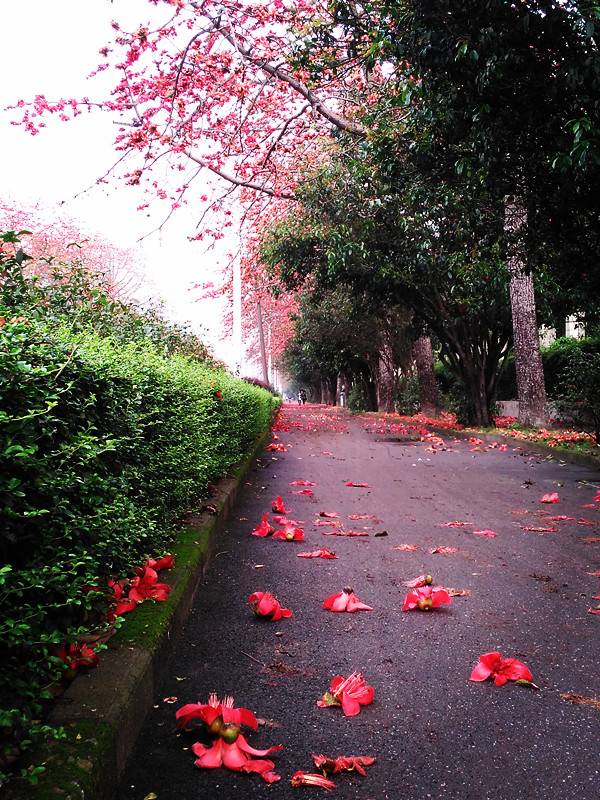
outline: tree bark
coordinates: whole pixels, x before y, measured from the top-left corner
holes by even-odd
[[[395,378],[394,369],[394,360],[391,346],[388,341],[384,339],[381,346],[378,363],[376,387],[377,395],[377,410],[383,412],[390,413],[394,411]]]
[[[260,348],[263,379],[268,385],[269,381],[269,378],[266,353],[261,303],[259,299],[256,306],[257,314],[257,323],[258,327]]]
[[[439,402],[434,370],[433,356],[431,340],[428,336],[421,336],[413,343],[413,352],[417,373],[421,411],[428,416],[437,416],[439,411]]]
[[[527,213],[520,198],[507,198],[505,208],[505,228],[510,237],[508,244],[507,265],[510,278],[510,291],[519,410],[519,421],[525,426],[540,427],[547,423],[546,395],[535,300],[535,294],[532,273],[527,271],[521,252],[520,244],[517,240],[527,221]]]

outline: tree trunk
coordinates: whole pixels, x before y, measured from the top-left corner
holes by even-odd
[[[378,365],[376,386],[377,396],[377,410],[383,412],[390,413],[394,411],[395,377],[393,366],[393,361],[389,346],[384,345],[380,354]]]
[[[269,377],[266,353],[261,303],[259,299],[256,306],[257,314],[257,322],[259,335],[259,339],[263,379],[265,383],[269,384]]]
[[[413,343],[413,355],[415,362],[417,373],[421,411],[428,416],[437,416],[439,411],[439,402],[434,370],[432,347],[430,338],[427,336],[421,336]]]
[[[510,291],[519,410],[519,421],[526,426],[539,427],[547,423],[546,395],[538,329],[533,278],[531,272],[527,272],[517,239],[527,221],[527,213],[521,201],[517,198],[507,198],[505,209],[505,227],[512,240],[508,242],[507,264],[510,277]]]

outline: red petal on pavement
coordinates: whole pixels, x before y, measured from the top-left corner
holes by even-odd
[[[349,481],[345,483],[346,488],[347,487],[362,488],[370,488],[370,484],[363,482],[353,482]]]
[[[469,522],[459,521],[448,521],[450,522],[440,523],[440,527],[453,528],[457,528],[472,527],[473,523]]]
[[[473,535],[480,537],[487,538],[494,538],[498,535],[495,531],[486,529],[472,531]]]
[[[552,532],[557,532],[559,528],[553,527],[547,527],[539,526],[541,527],[533,526],[520,526],[524,531],[537,532],[541,533]]]
[[[311,481],[305,480],[296,480],[291,482],[287,485],[292,486],[300,486],[313,487],[319,485],[316,483]]]
[[[407,552],[418,551],[419,547],[413,544],[404,543],[397,546],[395,546],[391,549]]]
[[[320,511],[319,514],[320,517],[329,518],[338,518],[340,513],[336,512],[332,512]]]
[[[291,490],[291,493],[295,495],[313,496],[314,494],[313,490],[308,488],[304,488],[306,489],[296,490]]]
[[[442,546],[436,546],[438,547],[431,548],[427,551],[431,554],[438,554],[449,555],[454,554],[458,552],[458,548],[454,547]]]
[[[550,493],[544,494],[540,500],[540,502],[550,504],[554,504],[559,502],[560,500],[558,493],[554,492]]]
[[[368,537],[370,533],[363,531],[345,530],[339,529],[332,531],[323,531],[323,535],[332,536],[358,537]]]

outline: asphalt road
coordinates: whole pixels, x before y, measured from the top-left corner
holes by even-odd
[[[598,617],[587,613],[600,589],[600,546],[600,509],[581,507],[593,502],[600,477],[588,468],[551,462],[511,447],[505,452],[443,436],[447,449],[435,449],[376,417],[352,418],[323,407],[285,408],[289,429],[276,432],[287,452],[266,452],[253,470],[214,559],[172,663],[171,676],[157,696],[122,783],[120,800],[141,800],[153,792],[159,800],[207,798],[316,798],[324,795],[365,800],[502,800],[600,798],[600,708],[572,703],[560,697],[567,692],[600,699]],[[235,695],[236,704],[250,708],[267,723],[248,738],[256,748],[281,743],[285,748],[272,757],[282,781],[268,786],[258,776],[195,768],[191,745],[199,736],[174,731],[174,711],[186,702],[205,701],[210,692]],[[333,755],[372,755],[378,759],[365,776],[341,775],[333,792],[289,785],[294,770],[312,771],[311,752]],[[315,706],[334,674],[348,674],[359,669],[375,690],[375,702],[354,718],[345,718],[339,708],[321,709]],[[468,681],[480,654],[494,649],[527,663],[540,689]],[[455,597],[451,608],[402,613],[403,581],[430,572],[438,584],[471,590],[469,597]],[[305,521],[306,542],[281,542],[249,535],[277,494],[282,496],[294,519]],[[274,623],[257,620],[246,602],[250,592],[271,590],[295,616]],[[320,607],[324,598],[348,585],[375,610],[351,614],[327,612]],[[320,511],[337,512],[345,529],[366,530],[368,537],[325,536],[335,529],[313,525]],[[302,559],[296,553],[323,547],[335,549],[338,560]],[[292,494],[294,480],[315,481],[313,497]],[[459,549],[452,555],[429,554],[427,549],[441,545]],[[543,506],[541,495],[558,491],[561,503]],[[544,522],[543,514],[574,516],[573,521]],[[472,527],[448,528],[441,524],[456,520],[474,523]],[[379,520],[348,520],[349,514],[371,514]],[[476,537],[475,529],[492,529],[496,538]],[[525,531],[521,526],[559,528],[556,532]],[[369,488],[346,487],[346,481],[369,483]],[[401,544],[417,545],[414,551],[395,550]]]

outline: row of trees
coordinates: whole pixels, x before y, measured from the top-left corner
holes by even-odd
[[[231,222],[231,203],[241,201],[253,282],[259,297],[268,287],[303,294],[295,335],[287,351],[323,367],[319,380],[331,383],[332,368],[379,375],[380,402],[386,403],[384,372],[396,369],[407,353],[404,341],[432,336],[443,362],[463,389],[469,420],[488,425],[500,374],[510,349],[515,348],[522,422],[543,421],[545,396],[537,327],[577,312],[593,325],[597,317],[598,266],[600,65],[596,36],[600,7],[589,0],[420,0],[354,0],[276,2],[163,0],[151,4],[170,13],[163,21],[125,33],[118,25],[115,45],[103,51],[102,71],[116,65],[120,77],[108,102],[37,99],[22,112],[25,127],[37,132],[40,116],[51,111],[66,116],[97,105],[119,117],[119,165],[134,161],[122,177],[130,184],[144,181],[174,209],[187,200],[199,172],[209,173],[229,188],[201,192],[206,206],[199,235],[220,235]],[[339,315],[352,322],[353,333],[332,349],[333,333],[323,343],[336,352],[327,363],[309,334],[329,324],[334,331]],[[168,192],[151,174],[156,165],[167,161],[181,179]],[[357,331],[363,329],[370,347],[358,346]],[[399,318],[399,336],[386,335]]]

